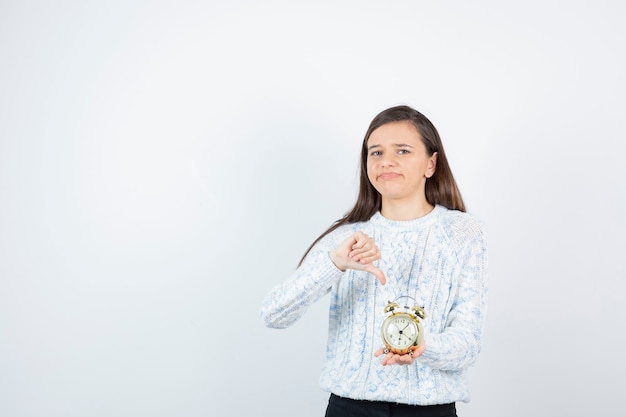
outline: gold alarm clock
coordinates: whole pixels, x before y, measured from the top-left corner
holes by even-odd
[[[387,350],[396,354],[407,354],[417,349],[423,340],[423,329],[420,320],[426,318],[426,313],[422,307],[416,306],[411,308],[405,307],[409,311],[394,311],[401,309],[398,303],[390,301],[384,309],[385,313],[391,313],[383,322],[381,329],[382,338]]]

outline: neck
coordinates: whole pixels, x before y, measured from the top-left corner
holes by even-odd
[[[387,200],[383,198],[381,210],[381,215],[390,220],[413,220],[424,216],[431,212],[435,207],[429,203],[425,199],[418,201],[414,201],[406,202],[408,201]]]

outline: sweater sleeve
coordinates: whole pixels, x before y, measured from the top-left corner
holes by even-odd
[[[291,325],[304,315],[308,307],[328,293],[334,284],[344,273],[335,266],[328,253],[330,249],[329,242],[334,240],[327,236],[313,247],[300,266],[290,277],[273,288],[267,295],[262,304],[260,314],[262,320],[268,328],[285,328]]]
[[[487,253],[486,240],[483,233],[480,229],[473,237],[461,255],[460,264],[460,277],[457,291],[443,331],[437,334],[425,334],[426,350],[418,359],[420,363],[434,369],[449,371],[461,370],[470,366],[474,363],[480,351],[487,304]]]

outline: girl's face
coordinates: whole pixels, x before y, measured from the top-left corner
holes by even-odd
[[[367,143],[368,150],[367,165],[367,173],[369,180],[376,190],[381,194],[383,203],[392,200],[396,202],[425,202],[425,181],[435,173],[437,154],[429,156],[416,128],[409,121],[398,121],[382,125],[371,133]]]

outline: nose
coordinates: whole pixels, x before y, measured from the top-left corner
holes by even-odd
[[[380,162],[380,166],[383,167],[393,166],[395,162],[395,158],[393,154],[385,153],[381,156]]]

